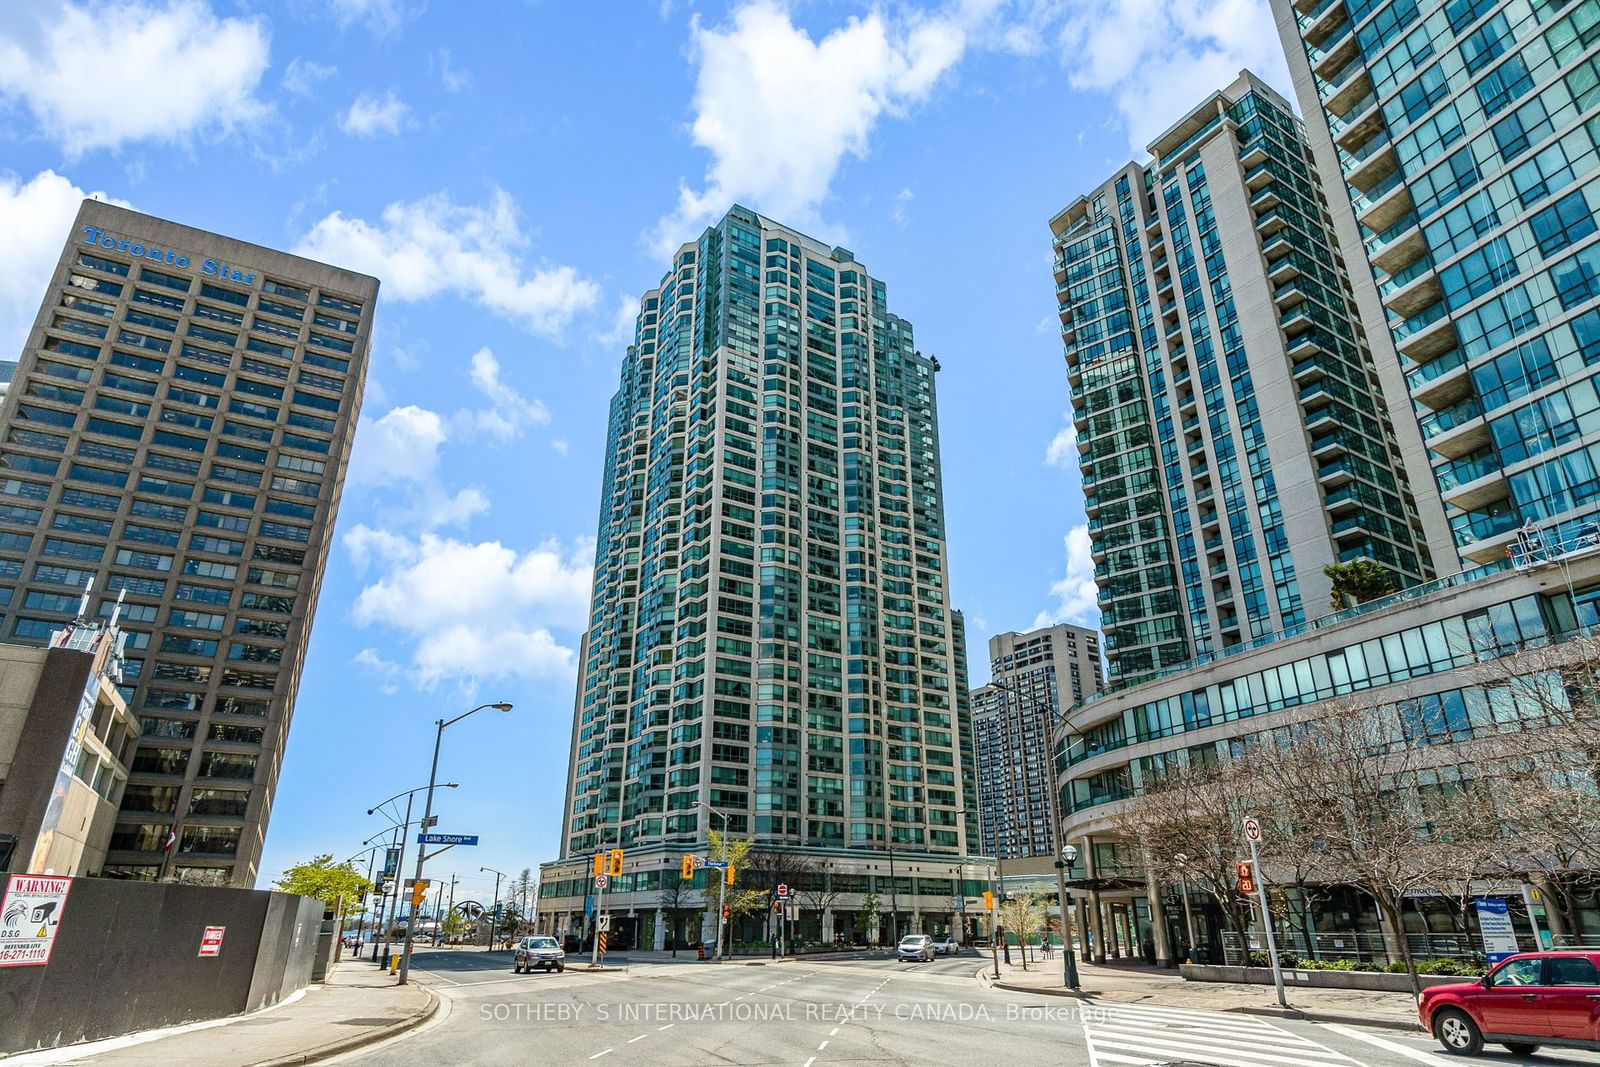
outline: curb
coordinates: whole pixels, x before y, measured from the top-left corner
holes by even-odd
[[[1341,1024],[1406,1032],[1422,1032],[1419,1024],[1350,1013],[1269,1006],[1210,1007],[1183,1005],[1191,1010],[1206,1010],[1224,1013],[1266,1016],[1312,1022]],[[1063,989],[1029,987],[1005,982],[992,982],[991,987],[1008,991],[1060,997],[1105,1004],[1111,1006],[1130,1002],[1108,1000],[1102,1001],[1092,993],[1074,992]],[[1162,1004],[1160,1000],[1153,998],[1139,1003]],[[976,977],[981,981],[985,976],[981,971]]]
[[[419,984],[429,1001],[421,1010],[393,1023],[315,1047],[301,1052],[253,1063],[248,1067],[295,1067],[314,1063],[389,1039],[419,1026],[433,1018],[438,1012],[442,1002],[440,997],[431,990]]]

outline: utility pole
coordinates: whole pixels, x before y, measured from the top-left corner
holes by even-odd
[[[891,843],[888,848],[890,868],[892,904],[891,927],[891,942],[898,944],[899,937],[898,924],[898,887],[895,866],[895,857],[893,845]]]
[[[449,903],[444,916],[447,918],[454,913],[454,897],[457,880],[456,874],[452,873],[450,880],[450,886]]]
[[[500,904],[498,894],[501,880],[504,876],[503,872],[490,868],[480,867],[480,872],[491,872],[496,874],[493,902],[493,910],[491,914],[491,932],[486,951],[492,952],[498,928]]]

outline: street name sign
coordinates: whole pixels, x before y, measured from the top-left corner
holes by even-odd
[[[436,844],[474,846],[480,844],[478,835],[445,834],[440,833],[422,833],[418,835],[418,844]]]

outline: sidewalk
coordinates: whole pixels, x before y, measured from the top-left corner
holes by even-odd
[[[1077,997],[1101,1003],[1140,1003],[1177,1009],[1247,1013],[1416,1031],[1419,1027],[1414,1000],[1409,994],[1286,986],[1289,1010],[1278,1005],[1273,985],[1186,982],[1175,971],[1128,963],[1086,964],[1078,960],[1081,994],[1074,994],[1064,988],[1062,956],[1059,951],[1050,959],[1033,958],[1025,972],[1014,948],[1012,965],[1000,962],[1000,979],[994,979],[992,961],[977,974],[980,981],[1005,990]]]
[[[3,1060],[7,1067],[39,1067],[46,1064],[87,1063],[153,1067],[202,1063],[210,1067],[284,1067],[312,1062],[385,1039],[423,1023],[432,1016],[439,1003],[437,996],[415,981],[403,987],[395,985],[396,979],[370,962],[347,960],[335,966],[324,984],[311,986],[298,998],[252,1014],[17,1056]]]

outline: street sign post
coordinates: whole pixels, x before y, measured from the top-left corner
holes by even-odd
[[[435,844],[476,846],[480,843],[478,835],[443,834],[439,833],[420,833],[417,839],[419,844]]]
[[[1250,853],[1250,870],[1254,876],[1254,885],[1259,903],[1262,924],[1267,944],[1277,997],[1280,1006],[1288,1007],[1286,997],[1283,977],[1275,942],[1275,937],[1265,884],[1258,858],[1257,844],[1262,835],[1259,821],[1253,817],[1245,817],[1243,827]],[[1241,878],[1241,891],[1245,879]]]
[[[594,888],[602,890],[608,887],[608,877],[605,873],[593,877]]]

